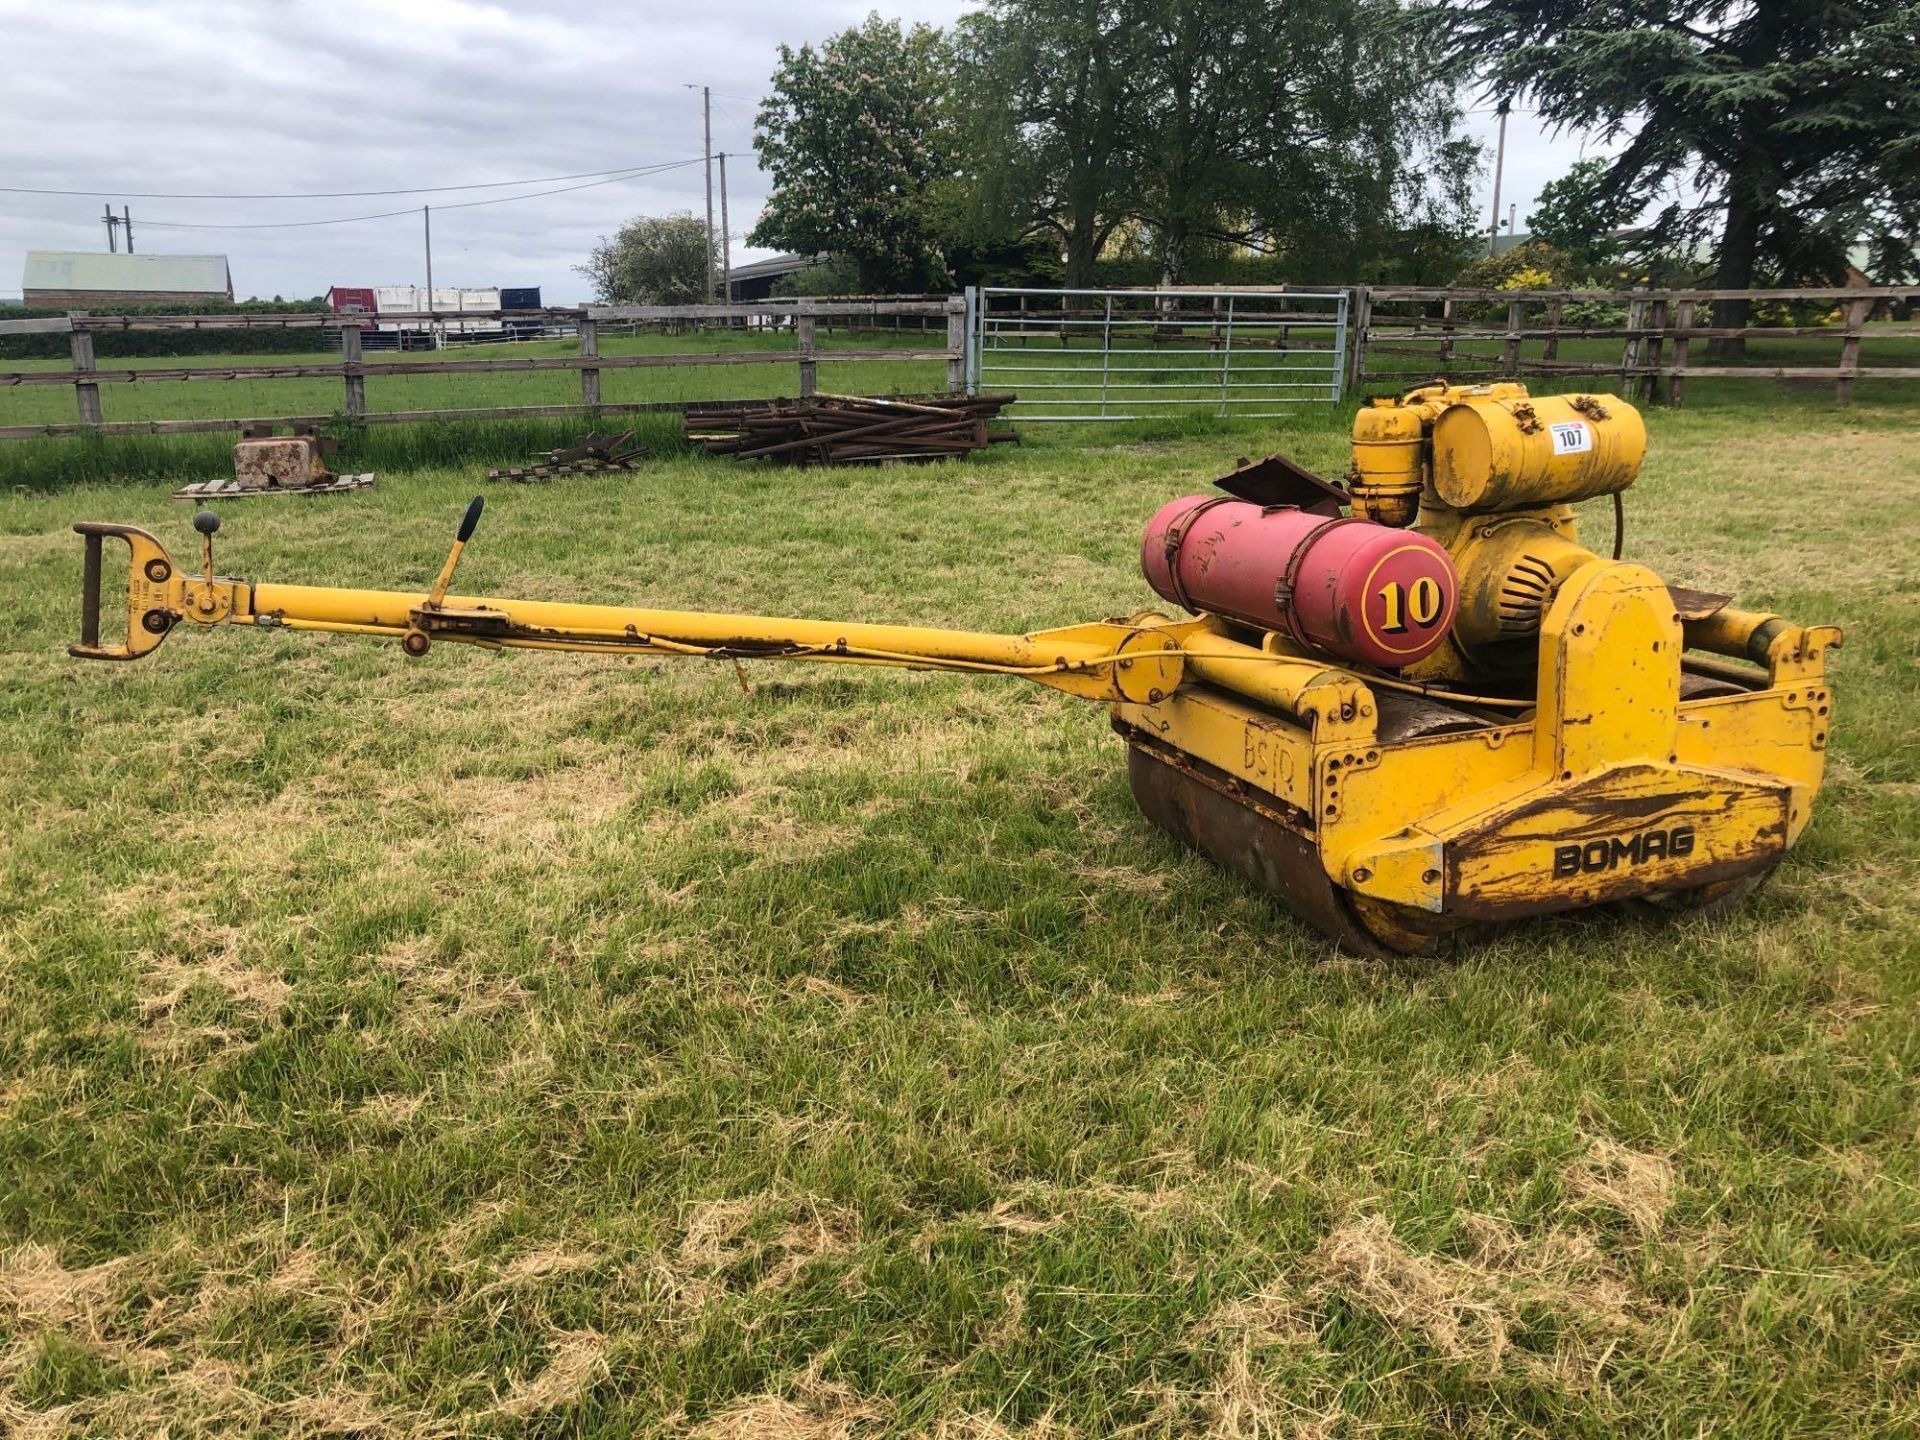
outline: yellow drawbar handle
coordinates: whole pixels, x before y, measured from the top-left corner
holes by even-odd
[[[484,496],[476,495],[471,501],[459,526],[455,541],[425,602],[426,608],[440,609],[447,593],[458,562],[467,543],[473,535],[484,508]]]

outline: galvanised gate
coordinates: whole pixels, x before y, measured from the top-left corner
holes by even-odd
[[[1349,298],[1345,291],[1301,291],[1278,288],[1115,290],[969,287],[967,297],[966,375],[970,393],[1014,391],[1020,399],[1011,412],[1023,421],[1095,422],[1129,420],[1189,412],[1252,417],[1278,416],[1284,406],[1306,402],[1338,403],[1343,395],[1347,361]]]

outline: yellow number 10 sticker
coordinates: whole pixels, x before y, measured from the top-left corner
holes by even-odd
[[[1414,581],[1409,589],[1397,581],[1388,583],[1377,592],[1383,601],[1385,616],[1382,628],[1388,633],[1406,633],[1409,621],[1420,628],[1430,628],[1439,619],[1443,606],[1443,595],[1438,582],[1430,576],[1422,576]]]

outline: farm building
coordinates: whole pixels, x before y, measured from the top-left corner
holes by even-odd
[[[824,257],[783,254],[763,260],[732,267],[728,277],[728,299],[737,301],[770,299],[776,282],[820,264]]]
[[[112,309],[126,306],[186,301],[232,301],[234,297],[227,258],[223,255],[197,256],[79,252],[28,251],[23,278],[23,302],[27,307],[54,309]]]

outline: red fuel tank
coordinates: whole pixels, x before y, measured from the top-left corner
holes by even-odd
[[[1290,508],[1272,508],[1225,496],[1192,495],[1169,502],[1151,520],[1142,543],[1142,571],[1157,594],[1195,613],[1207,612],[1280,633],[1327,654],[1384,668],[1404,667],[1441,646],[1454,620],[1458,596],[1458,575],[1444,547],[1426,536],[1352,517],[1331,518]]]

